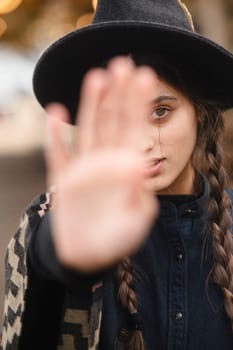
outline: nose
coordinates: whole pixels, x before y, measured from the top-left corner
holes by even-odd
[[[140,149],[142,152],[147,154],[148,153],[152,151],[159,146],[160,142],[160,134],[158,134],[154,128],[152,129],[150,124],[146,123],[146,124],[142,126],[140,136],[141,137],[140,144]]]
[[[153,151],[154,145],[155,143],[153,138],[151,137],[150,139],[146,139],[142,141],[141,150],[144,152],[142,153],[147,153],[151,151],[152,149]]]

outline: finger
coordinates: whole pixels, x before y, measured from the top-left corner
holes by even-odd
[[[111,85],[107,97],[100,106],[98,123],[99,121],[101,132],[101,136],[104,144],[110,146],[119,145],[121,140],[122,130],[124,127],[124,103],[126,96],[128,92],[128,85],[131,78],[134,73],[135,67],[133,61],[127,57],[115,57],[108,63],[107,68],[111,76]]]
[[[137,149],[140,144],[140,140],[142,137],[143,129],[145,128],[148,118],[151,101],[156,92],[156,74],[151,68],[147,67],[139,67],[136,71],[131,80],[128,88],[129,90],[125,104],[125,123],[124,132],[122,137],[124,137],[124,141],[127,145]]]
[[[67,164],[69,157],[68,151],[65,145],[62,137],[62,133],[63,123],[68,121],[69,118],[67,109],[62,105],[57,103],[53,103],[46,107],[47,117],[45,121],[45,144],[44,146],[45,158],[48,174],[48,179],[50,183],[54,178]]]
[[[78,124],[77,148],[78,152],[84,153],[88,152],[96,146],[98,142],[97,118],[98,118],[97,114],[98,106],[103,98],[109,86],[109,77],[107,72],[103,69],[93,69],[87,73],[84,79],[82,86],[81,92],[80,103],[77,115],[77,119],[76,123]]]

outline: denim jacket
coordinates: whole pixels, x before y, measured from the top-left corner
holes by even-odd
[[[208,183],[205,181],[205,190],[200,198],[176,207],[172,202],[163,199],[160,203],[160,215],[153,228],[146,242],[133,259],[135,271],[139,273],[141,282],[136,286],[139,312],[144,321],[143,331],[145,339],[154,344],[147,350],[195,350],[216,349],[233,350],[233,336],[230,324],[224,310],[223,299],[220,289],[210,280],[206,283],[212,267],[213,260],[211,254],[211,249],[202,249],[207,236],[208,222],[207,204],[208,200]],[[43,350],[98,350],[110,350],[114,349],[113,339],[125,322],[117,304],[113,290],[113,278],[92,284],[88,302],[67,289],[55,284],[51,287],[52,293],[48,294],[47,303],[42,311],[44,319],[53,320],[50,314],[50,306],[53,302],[53,296],[60,293],[62,304],[59,323],[59,332],[56,346],[52,347],[46,343],[48,335],[54,336],[50,331],[49,327],[38,329],[38,339],[32,339],[29,348],[34,350],[38,348],[38,343],[42,344]],[[29,242],[46,212],[51,207],[52,195],[46,193],[37,198],[26,210],[18,230],[9,243],[6,256],[6,282],[4,310],[4,318],[0,350],[28,350],[21,346],[21,340],[24,329],[24,315],[30,307],[30,292],[33,288],[33,280],[27,256]],[[233,201],[233,190],[227,190],[229,195]],[[106,338],[100,343],[101,333]]]

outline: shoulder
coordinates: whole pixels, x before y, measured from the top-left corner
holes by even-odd
[[[8,260],[7,258],[11,252],[20,251],[24,250],[28,245],[32,234],[37,228],[45,214],[47,210],[48,211],[52,204],[52,200],[53,196],[51,192],[47,192],[40,195],[34,198],[25,209],[21,216],[18,228],[8,244],[6,255],[6,260]],[[18,249],[15,248],[18,247]]]
[[[13,236],[10,241],[7,248],[5,259],[7,266],[7,261],[9,261],[9,257],[12,253],[13,256],[17,252],[22,255],[21,252],[27,250],[32,234],[38,227],[42,219],[47,211],[48,211],[52,204],[52,200],[53,196],[51,192],[47,192],[40,195],[34,198],[25,209],[21,216],[18,228]]]
[[[26,208],[25,213],[29,216],[37,214],[38,215],[41,217],[43,217],[46,211],[49,210],[52,205],[53,201],[54,193],[52,192],[47,192],[43,193],[33,199]]]
[[[27,217],[28,223],[31,228],[31,229],[35,228],[44,216],[47,211],[51,208],[53,201],[54,193],[52,192],[46,192],[34,198],[25,210],[24,215],[25,216]]]

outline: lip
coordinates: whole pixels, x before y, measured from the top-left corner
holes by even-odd
[[[154,159],[150,159],[147,163],[148,164],[146,168],[145,169],[145,173],[146,177],[153,177],[159,174],[160,171],[163,163],[165,159],[166,158],[152,158]]]

